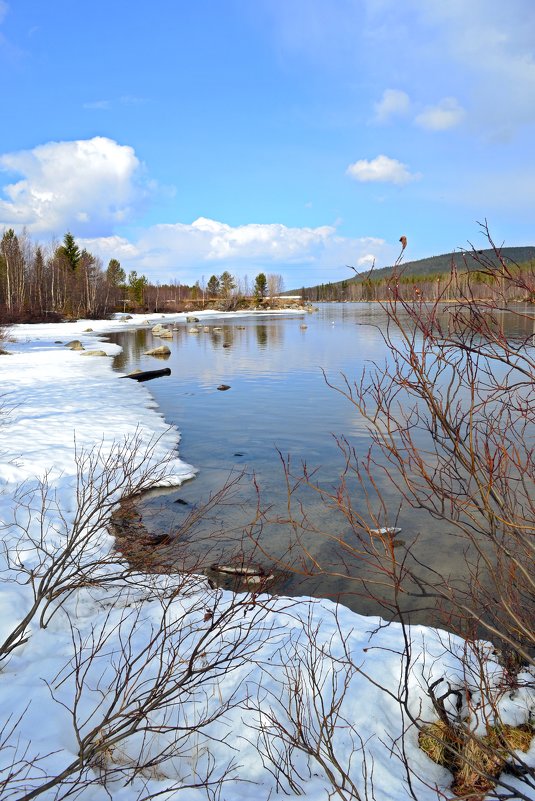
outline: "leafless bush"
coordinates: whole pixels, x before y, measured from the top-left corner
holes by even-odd
[[[478,798],[488,791],[496,798],[529,798],[535,783],[535,773],[515,746],[504,721],[502,698],[522,697],[524,719],[520,723],[533,735],[527,695],[535,689],[535,581],[532,568],[535,549],[535,405],[533,401],[535,313],[531,304],[535,288],[534,273],[504,260],[484,227],[495,253],[492,260],[474,249],[469,257],[478,265],[477,282],[468,269],[461,279],[455,266],[438,300],[403,299],[398,290],[399,262],[390,282],[389,299],[381,304],[388,322],[379,330],[390,355],[386,364],[371,364],[357,380],[326,381],[346,398],[367,423],[372,444],[365,455],[343,437],[338,442],[345,463],[337,486],[330,488],[305,467],[296,473],[287,461],[288,514],[265,522],[282,522],[292,533],[293,550],[301,554],[286,567],[307,576],[337,576],[342,596],[344,583],[380,607],[386,619],[401,621],[405,635],[405,658],[398,700],[406,715],[407,729],[428,732],[433,719],[443,725],[432,734],[449,756],[445,763],[455,773],[454,790]],[[426,688],[434,712],[426,717],[410,708],[409,689],[412,660],[408,625],[414,615],[421,614],[464,638],[468,651],[454,657],[467,667],[466,675],[452,684],[440,677]],[[455,576],[438,557],[432,565],[420,555],[418,537],[408,543],[397,539],[398,517],[403,508],[411,508],[419,521],[442,521],[463,559],[463,572]],[[313,492],[340,521],[334,532],[321,530],[301,499],[302,489]],[[337,566],[319,557],[312,543],[318,536],[328,539]],[[492,284],[491,300],[480,299],[481,274]],[[497,652],[491,659],[478,641],[489,637]],[[409,783],[412,771],[403,755],[403,737],[397,744]],[[457,777],[462,767],[472,776],[464,783]],[[480,665],[479,681],[474,680],[473,662]],[[455,302],[446,306],[441,300],[454,296]],[[485,661],[493,667],[490,675],[483,669]],[[516,784],[507,779],[507,772],[516,776]],[[477,697],[478,710],[469,701]],[[293,727],[301,724],[294,714]]]
[[[255,698],[250,699],[249,708],[255,710],[257,719],[255,746],[263,764],[275,779],[277,790],[298,795],[304,793],[304,783],[315,775],[321,775],[331,789],[329,797],[357,801],[370,801],[375,798],[373,784],[373,761],[367,756],[366,747],[355,721],[351,720],[345,708],[353,680],[361,668],[355,664],[349,643],[349,632],[343,632],[339,626],[328,642],[323,641],[320,634],[321,626],[310,617],[302,622],[302,638],[284,644],[279,654],[281,672],[274,689],[267,690],[260,684]]]
[[[65,499],[55,495],[49,479],[20,487],[11,524],[4,526],[1,581],[17,588],[26,605],[0,646],[0,657],[7,671],[23,646],[31,651],[36,630],[48,628],[71,655],[54,676],[44,674],[52,704],[76,743],[76,755],[71,751],[43,754],[28,732],[28,709],[7,711],[1,730],[0,797],[20,801],[43,796],[60,799],[74,796],[95,782],[108,787],[131,785],[138,797],[151,798],[150,779],[164,779],[167,792],[203,786],[209,798],[216,798],[225,781],[236,774],[236,749],[229,740],[226,763],[215,764],[204,729],[244,699],[243,665],[253,667],[257,653],[274,632],[265,621],[267,609],[250,594],[227,595],[211,590],[203,578],[190,573],[161,576],[145,574],[124,563],[114,549],[106,528],[111,512],[122,496],[131,497],[165,481],[170,471],[169,460],[156,460],[157,441],[145,442],[139,432],[135,437],[85,451],[77,450],[76,503],[71,513],[64,510]],[[219,683],[237,669],[241,673],[233,692],[222,694]]]

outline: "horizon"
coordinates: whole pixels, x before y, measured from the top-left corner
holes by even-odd
[[[89,10],[62,0],[45,5],[30,0],[0,1],[0,62],[6,122],[0,133],[0,228],[26,229],[39,242],[61,241],[67,230],[106,265],[111,257],[154,282],[200,283],[226,270],[252,282],[259,272],[281,274],[288,289],[352,278],[348,264],[364,274],[374,261],[377,269],[391,265],[399,254],[399,237],[407,236],[406,260],[411,262],[475,245],[485,247],[477,221],[487,220],[494,240],[510,247],[530,246],[535,188],[532,143],[535,114],[535,9],[529,0],[513,0],[506,8],[495,0],[441,4],[410,0],[402,8],[393,0],[256,0],[209,0],[205,4],[155,2],[151,8],[95,0]]]

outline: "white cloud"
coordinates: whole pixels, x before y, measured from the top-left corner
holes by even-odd
[[[346,172],[352,178],[360,182],[384,182],[402,185],[410,182],[420,177],[418,174],[412,174],[404,163],[384,155],[379,155],[375,159],[371,160],[362,159],[348,166]]]
[[[404,53],[404,81],[410,80],[420,89],[426,85],[427,91],[440,85],[442,93],[458,93],[469,113],[470,121],[492,136],[511,136],[519,127],[535,123],[535,17],[533,0],[459,0],[407,0],[404,4],[397,0],[366,0],[370,23],[367,34],[386,56]]]
[[[407,93],[403,91],[394,89],[386,89],[383,93],[381,100],[374,104],[374,121],[380,124],[388,122],[392,117],[405,115],[409,112],[410,106],[410,99]]]
[[[456,98],[452,97],[446,97],[440,101],[437,105],[426,107],[415,119],[416,124],[425,129],[433,131],[440,131],[449,129],[458,125],[463,119],[465,115],[465,111],[459,104]]]
[[[82,240],[81,244],[100,256],[106,264],[111,257],[118,258],[126,270],[135,269],[153,280],[168,281],[177,278],[186,283],[193,283],[204,274],[219,273],[226,269],[235,274],[254,274],[260,270],[282,273],[287,287],[301,285],[307,275],[311,280],[319,275],[319,280],[337,280],[347,274],[346,263],[369,265],[374,260],[385,262],[392,258],[393,250],[382,239],[370,237],[352,238],[340,236],[334,226],[320,226],[316,228],[289,227],[281,224],[248,224],[231,226],[222,222],[205,218],[199,218],[190,224],[182,223],[154,225],[143,231],[135,243],[118,236]]]
[[[139,183],[140,163],[131,147],[122,145],[106,137],[96,137],[92,139],[63,142],[51,142],[28,150],[0,155],[0,170],[22,176],[20,180],[3,186],[4,199],[0,198],[0,225],[25,225],[32,234],[61,234],[69,228],[77,235],[105,235],[113,233],[114,226],[130,219],[145,197],[146,192]]]

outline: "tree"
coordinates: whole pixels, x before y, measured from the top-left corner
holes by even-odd
[[[147,278],[143,275],[138,277],[137,271],[131,271],[128,276],[129,292],[131,298],[136,304],[141,305],[143,304],[145,287],[147,286],[148,282]]]
[[[225,271],[221,274],[220,279],[221,292],[224,298],[227,299],[230,297],[236,285],[234,277],[227,271]]]
[[[207,286],[207,291],[209,296],[214,297],[218,297],[220,290],[220,280],[213,274],[208,281]]]
[[[270,298],[275,298],[283,292],[284,288],[284,282],[281,274],[274,274],[270,273],[267,277],[267,284],[268,294]]]
[[[80,261],[81,253],[77,245],[73,236],[70,232],[67,232],[64,237],[63,244],[61,247],[61,252],[65,257],[72,271],[75,271]]]
[[[267,282],[266,275],[262,272],[257,275],[255,279],[254,290],[254,295],[255,299],[260,301],[265,297],[267,286]]]
[[[113,287],[118,287],[126,282],[126,274],[120,263],[117,259],[113,258],[109,261],[106,273],[106,277],[109,284]]]

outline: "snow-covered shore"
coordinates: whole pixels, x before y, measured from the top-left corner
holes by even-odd
[[[321,727],[321,715],[332,708],[334,754],[364,798],[365,789],[379,801],[403,801],[410,797],[403,753],[412,771],[413,790],[420,801],[437,799],[437,788],[447,788],[452,776],[418,749],[417,731],[396,699],[405,659],[402,627],[396,624],[381,628],[379,618],[366,618],[325,600],[241,597],[211,589],[200,580],[181,588],[179,577],[121,576],[115,558],[106,561],[114,545],[105,528],[107,510],[91,531],[91,542],[78,550],[80,565],[71,574],[74,591],[58,595],[60,606],[42,627],[38,611],[0,670],[0,798],[20,799],[76,762],[88,731],[103,738],[116,722],[102,715],[117,686],[126,719],[162,671],[163,662],[171,666],[168,685],[185,689],[150,711],[150,728],[119,740],[86,769],[72,772],[61,792],[53,785],[39,797],[59,799],[73,780],[80,782],[78,799],[128,801],[162,792],[161,798],[202,801],[211,796],[196,784],[223,779],[221,799],[236,801],[286,798],[292,784],[269,763],[269,749],[284,763],[280,725],[292,729],[297,707],[307,710],[301,721],[313,742]],[[177,484],[194,476],[196,470],[178,457],[179,433],[166,425],[145,385],[121,380],[106,357],[85,357],[62,346],[76,336],[88,348],[102,349],[111,356],[118,347],[98,338],[99,333],[147,324],[142,315],[126,320],[14,326],[6,348],[12,355],[0,357],[3,408],[0,449],[0,517],[5,551],[0,555],[0,643],[32,606],[38,576],[69,539],[81,498],[80,473],[93,484],[84,498],[89,506],[103,496],[116,503],[123,488],[120,470],[131,470],[133,482],[154,467],[159,483]],[[428,721],[435,718],[427,687],[440,677],[461,688],[472,685],[471,707],[481,688],[481,664],[467,662],[462,641],[430,628],[414,627],[409,631],[412,645],[408,711]],[[289,758],[296,772],[293,781],[308,800],[324,801],[332,788],[324,766],[334,764],[319,736],[317,759],[295,748]],[[523,723],[535,700],[521,689],[499,701],[503,722]],[[121,450],[109,496],[103,495],[103,465],[117,454],[117,442]],[[129,674],[123,685],[125,651],[144,655],[143,670]],[[490,652],[485,667],[489,682],[499,685],[503,672]],[[136,774],[132,765],[166,751],[167,757]],[[152,316],[152,323],[185,319],[183,315]],[[222,653],[229,657],[212,672]],[[173,581],[185,592],[172,593]],[[527,757],[535,764],[535,746]],[[344,798],[356,798],[346,786]],[[343,694],[342,705],[330,704]],[[195,316],[215,316],[210,310]],[[300,694],[292,694],[300,679]]]

